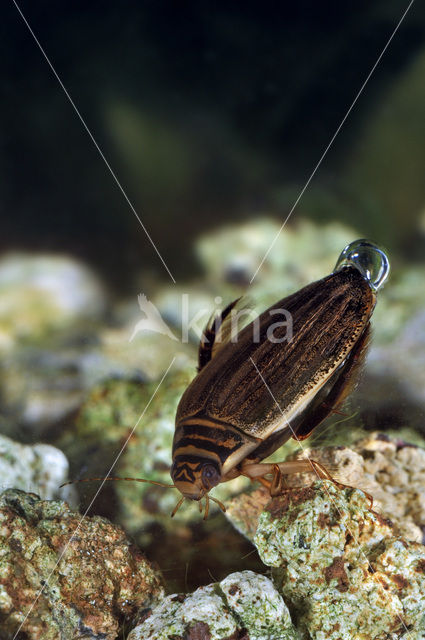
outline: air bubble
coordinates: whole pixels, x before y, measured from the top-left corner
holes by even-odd
[[[369,284],[371,288],[374,292],[381,288],[387,279],[389,274],[390,268],[388,257],[384,251],[371,241],[364,239],[360,239],[351,243],[345,247],[340,256],[335,267],[334,272],[338,271],[345,267],[355,267],[362,275]]]

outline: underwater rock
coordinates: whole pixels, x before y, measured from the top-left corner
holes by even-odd
[[[389,431],[401,429],[406,425],[425,436],[425,428],[423,422],[423,414],[425,407],[425,312],[425,289],[423,285],[425,278],[425,269],[419,266],[392,272],[390,281],[380,295],[374,314],[372,343],[367,359],[366,367],[357,389],[354,394],[355,406],[359,407],[362,421],[373,429],[381,429],[388,423]]]
[[[58,449],[50,445],[38,443],[31,445],[23,445],[4,436],[0,435],[0,492],[8,488],[13,488],[36,493],[43,499],[53,499],[57,498],[65,500],[74,507],[76,503],[76,491],[74,486],[58,487],[68,480],[69,465],[66,456]]]
[[[76,325],[99,319],[105,310],[105,294],[98,280],[88,267],[67,256],[47,254],[10,253],[0,259],[0,294],[2,301],[0,316],[0,350],[5,353],[20,340],[33,341],[54,332],[68,330]]]
[[[102,342],[97,346],[83,346],[74,349],[59,345],[56,351],[52,349],[23,349],[12,358],[3,361],[4,370],[0,376],[0,388],[4,399],[2,403],[3,423],[0,430],[7,435],[16,434],[16,424],[18,424],[18,434],[23,439],[44,436],[62,422],[70,420],[81,405],[92,388],[110,378],[138,381],[140,385],[163,374],[172,361],[173,354],[161,348],[159,344],[152,343],[139,350],[140,345],[131,346],[132,352],[131,358],[126,356],[129,352],[128,344],[122,342],[120,355],[120,343],[117,336],[113,349]],[[178,354],[173,364],[175,370],[188,367],[188,362],[194,372],[194,360],[190,360],[183,354]],[[105,332],[101,332],[100,337],[102,341]]]
[[[304,638],[319,640],[362,640],[366,638],[399,640],[413,635],[404,635],[421,629],[425,608],[425,546],[396,537],[389,523],[369,508],[369,502],[361,491],[352,488],[338,489],[331,481],[321,481],[311,487],[295,489],[273,499],[261,514],[255,540],[262,561],[273,568],[274,581],[284,598]]]
[[[159,605],[147,614],[146,619],[130,633],[127,640],[287,640],[295,640],[298,636],[292,624],[289,612],[283,600],[270,580],[266,577],[250,571],[243,571],[231,574],[221,582],[198,588],[193,594],[168,595]]]
[[[425,527],[425,449],[405,442],[399,438],[391,438],[385,434],[373,433],[348,447],[326,447],[314,449],[307,449],[294,455],[290,455],[289,459],[310,457],[321,463],[327,468],[336,470],[336,477],[344,483],[358,488],[371,494],[374,500],[373,508],[385,518],[389,518],[403,537],[410,541],[423,542]],[[288,486],[294,486],[311,483],[315,478],[312,473],[288,477]]]
[[[403,354],[403,345],[397,343],[398,339],[408,343],[416,343],[419,352],[416,357],[420,354],[425,357],[423,345],[424,341],[424,336],[423,326],[417,318],[423,317],[423,311],[425,304],[425,290],[423,285],[425,277],[425,267],[419,264],[414,266],[399,265],[397,269],[393,268],[390,274],[390,278],[384,289],[379,293],[379,300],[374,313],[374,331],[372,345],[383,347],[393,354],[398,351],[399,354]],[[372,359],[373,366],[378,367],[380,356],[384,354],[380,349]],[[414,327],[415,332],[411,333]]]
[[[174,358],[173,369],[178,370],[192,367],[194,372],[196,358],[193,345],[183,345],[172,342],[164,335],[141,332],[129,343],[135,322],[118,328],[99,326],[94,334],[93,328],[83,335],[71,334],[64,336],[54,336],[36,345],[22,345],[3,358],[0,367],[0,388],[2,399],[0,411],[3,418],[0,430],[7,435],[16,435],[17,424],[20,440],[43,436],[64,419],[68,420],[83,402],[89,390],[108,378],[137,380],[141,383],[160,379]]]
[[[411,396],[411,398],[425,407],[425,312],[423,308],[412,316],[404,326],[397,339],[386,351],[382,349],[380,353],[382,366],[391,366],[394,376],[398,378],[405,393]]]
[[[30,346],[24,346],[16,350],[3,359],[0,368],[0,390],[2,401],[0,409],[3,418],[1,430],[5,435],[17,437],[21,440],[30,440],[43,437],[52,425],[60,421],[74,412],[82,402],[85,390],[85,383],[82,371],[83,355],[81,351],[59,346],[55,349]]]
[[[174,431],[175,412],[180,397],[193,376],[193,370],[180,371],[170,371],[156,393],[158,382],[146,384],[129,380],[110,380],[94,387],[81,408],[73,426],[60,437],[58,444],[68,456],[77,475],[103,476],[107,473],[124,443],[137,424],[113,472],[114,475],[149,479],[170,484],[171,447]],[[183,514],[177,514],[174,524],[169,517],[177,499],[176,491],[136,482],[115,482],[106,484],[101,494],[109,493],[108,501],[117,509],[113,515],[131,534],[139,530],[144,531],[149,524],[164,521],[165,525],[175,528]],[[98,488],[98,484],[78,485],[81,494],[87,502]]]
[[[14,253],[5,255],[0,261],[0,294],[2,301],[0,313],[0,351],[2,355],[0,366],[0,385],[2,422],[1,427],[3,433],[27,437],[25,429],[39,436],[53,423],[59,420],[74,410],[82,400],[84,385],[84,375],[81,363],[85,352],[93,347],[96,326],[104,319],[107,303],[107,296],[101,283],[89,268],[75,259],[63,255]]]
[[[270,501],[270,494],[268,490],[260,486],[259,488],[242,493],[232,498],[226,502],[226,511],[225,515],[235,528],[243,535],[252,541],[257,530],[260,516],[263,510]]]
[[[282,221],[265,216],[248,222],[230,226],[226,226],[200,237],[195,245],[195,251],[206,272],[207,279],[218,284],[237,287],[240,293],[240,288],[249,284],[264,257],[265,258],[253,281],[250,291],[253,295],[265,288],[270,293],[282,297],[310,282],[330,273],[339,254],[344,246],[358,236],[355,230],[337,223],[318,225],[305,219],[298,218],[293,224],[281,229]]]
[[[132,312],[123,314],[119,304],[112,308],[102,285],[89,268],[75,259],[59,255],[8,254],[0,260],[0,294],[2,301],[0,312],[0,393],[1,397],[0,418],[0,432],[13,437],[18,433],[21,440],[29,440],[44,435],[53,427],[76,411],[83,401],[87,391],[100,381],[110,378],[131,378],[143,381],[159,379],[175,356],[174,368],[183,368],[197,359],[194,347],[171,340],[157,331],[141,330],[130,340],[137,324],[145,316],[137,303],[137,298],[127,305]]]
[[[1,562],[0,567],[0,624],[2,640],[12,640],[19,629],[28,640],[56,640],[70,638],[115,640],[124,621],[140,608],[151,606],[163,593],[159,577],[141,553],[130,544],[121,528],[100,517],[84,517],[71,510],[65,502],[41,501],[37,495],[15,490],[7,490],[0,497]]]
[[[367,492],[372,496],[374,501],[373,508],[380,513],[382,517],[391,519],[398,533],[408,541],[423,542],[425,527],[425,449],[405,442],[399,438],[391,438],[385,434],[373,433],[353,443],[350,447],[339,446],[315,448],[309,448],[289,454],[286,459],[302,459],[308,456],[325,466],[337,480]],[[238,530],[252,540],[260,514],[270,499],[269,492],[261,487],[250,493],[241,494],[227,503],[227,516]],[[286,486],[291,487],[310,486],[318,477],[312,473],[285,475]]]
[[[196,359],[196,351],[193,345],[175,341],[160,333],[148,331],[140,331],[135,334],[134,338],[130,341],[141,315],[124,326],[119,328],[104,328],[99,332],[100,348],[100,358],[102,363],[103,379],[107,377],[124,378],[137,378],[146,382],[159,380],[174,358],[173,370],[185,369],[189,366],[195,367]],[[100,381],[99,375],[96,381]]]
[[[191,366],[195,367],[197,356],[196,346],[183,339],[181,332],[181,319],[175,324],[173,318],[163,310],[159,310],[146,293],[140,293],[129,300],[122,301],[114,307],[114,326],[102,327],[99,332],[100,349],[104,363],[104,370],[108,371],[110,377],[131,378],[137,377],[146,381],[159,380],[174,358],[173,369],[178,370]],[[168,289],[160,287],[159,292]],[[176,306],[173,312],[178,312]]]

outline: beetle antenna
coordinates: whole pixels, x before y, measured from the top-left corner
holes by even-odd
[[[226,512],[226,508],[224,504],[219,500],[213,497],[214,496],[209,496],[211,500],[217,504],[219,506],[223,513],[225,513]]]
[[[174,516],[177,512],[180,507],[186,498],[184,497],[186,496],[182,496],[174,508],[171,514],[171,517],[175,517]]]
[[[136,482],[147,483],[166,488],[176,488],[174,484],[169,484],[156,481],[138,478],[124,477],[110,476],[105,477],[93,477],[85,478],[77,480],[69,481],[61,484],[59,488],[72,484],[94,481],[120,481],[118,480],[127,481],[132,481]]]

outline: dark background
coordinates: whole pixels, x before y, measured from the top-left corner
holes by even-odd
[[[185,2],[55,2],[19,0],[20,7],[174,275],[179,279],[197,269],[192,256],[192,241],[201,230],[266,212],[283,221],[408,4],[399,0],[349,3],[329,2]],[[132,290],[133,269],[153,270],[166,280],[168,276],[35,43],[12,1],[2,3],[0,26],[1,58],[1,165],[0,205],[2,213],[0,249],[25,248],[72,252],[94,265],[116,288]],[[412,8],[294,214],[320,220],[339,219],[412,259],[421,257],[424,244],[416,223],[425,203],[425,184],[422,167],[425,127],[421,116],[425,102],[424,76],[417,70],[417,80],[410,78],[425,46],[425,9],[418,1]],[[375,124],[394,107],[395,113],[374,143]],[[402,91],[406,76],[414,91]]]
[[[239,284],[219,282],[214,290],[195,258],[194,243],[199,233],[254,218],[253,233],[261,227],[261,216],[283,222],[406,9],[409,0],[342,2],[163,2],[159,0],[101,2],[17,0],[23,12],[178,283],[176,298],[186,285],[202,302],[203,287],[212,300],[216,290],[228,302],[241,293]],[[16,292],[6,287],[10,309],[4,315],[11,345],[0,360],[0,430],[28,443],[41,439],[59,446],[71,461],[70,478],[105,475],[133,424],[127,405],[138,417],[151,391],[139,381],[155,377],[143,359],[150,348],[169,363],[175,346],[171,341],[127,343],[139,315],[136,292],[167,291],[168,275],[11,0],[3,0],[0,13],[1,132],[0,137],[0,255],[14,249],[28,250]],[[424,271],[408,264],[425,260],[425,7],[416,0],[290,219],[289,226],[306,217],[318,225],[335,220],[353,228],[346,238],[370,237],[388,249],[393,270],[387,299],[382,295],[375,314],[377,345],[383,324],[387,344],[374,353],[375,366],[347,412],[356,428],[417,427],[423,435],[424,338],[418,299]],[[178,535],[178,517],[169,524],[154,523],[148,556],[159,561],[170,589],[182,590],[211,582],[240,567],[264,570],[253,551],[220,515]],[[39,251],[70,254],[90,264],[122,301],[124,312],[101,296],[103,306],[83,325],[80,308],[67,324],[37,306],[43,293],[27,276],[26,265],[35,265]],[[93,510],[120,522],[120,493],[112,483],[107,483]],[[347,445],[356,435],[339,415],[334,433]],[[131,533],[146,549],[145,532],[132,512]],[[78,485],[83,504],[88,504],[99,485]],[[139,467],[144,448],[133,468],[122,467],[125,476],[144,476]],[[42,417],[31,421],[27,409],[42,403]],[[132,394],[109,393],[108,389],[128,387]],[[309,251],[314,233],[306,233],[305,254]],[[297,272],[284,274],[296,288]],[[94,409],[93,423],[80,417]],[[62,276],[49,266],[55,283]],[[69,297],[71,305],[76,292],[71,283]],[[52,417],[49,407],[62,409]],[[165,389],[159,401],[166,407]],[[385,323],[377,319],[382,307]]]

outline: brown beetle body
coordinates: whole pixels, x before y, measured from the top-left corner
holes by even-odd
[[[238,334],[237,341],[224,343],[188,387],[178,406],[173,447],[173,480],[184,496],[199,499],[206,493],[202,477],[202,465],[214,466],[219,473],[212,486],[248,471],[250,464],[259,462],[272,453],[295,433],[298,438],[306,438],[342,396],[344,385],[338,384],[354,366],[356,354],[361,352],[367,341],[369,322],[376,298],[369,285],[356,268],[348,267],[307,286],[270,307],[259,318],[259,340],[254,342],[252,326],[248,325]],[[273,312],[277,309],[285,309],[291,314],[293,322],[293,337],[291,341],[272,344],[267,338],[267,330],[277,321]],[[283,328],[274,329],[274,337],[279,339]],[[265,387],[258,371],[264,374],[270,393]],[[330,395],[333,401],[328,408]]]
[[[347,396],[365,355],[370,333],[370,318],[376,303],[376,292],[390,273],[388,259],[383,251],[367,240],[358,240],[347,246],[343,251],[332,274],[281,300],[260,315],[254,340],[253,322],[241,330],[236,341],[230,340],[217,346],[213,343],[218,330],[236,303],[228,306],[213,327],[208,328],[199,350],[199,372],[182,396],[177,410],[171,474],[174,484],[186,498],[201,500],[212,487],[241,475],[260,480],[271,489],[274,485],[264,479],[264,474],[289,473],[314,469],[324,476],[328,473],[313,461],[286,462],[273,465],[260,462],[292,437],[301,440],[309,436],[316,426]],[[278,311],[285,310],[292,320],[293,328],[291,339],[285,342],[282,326],[275,322]]]

